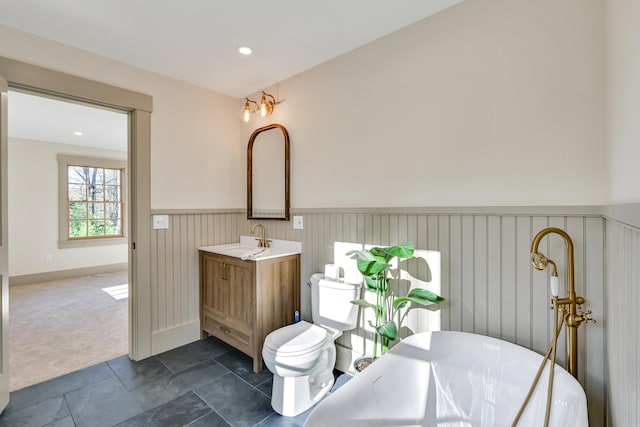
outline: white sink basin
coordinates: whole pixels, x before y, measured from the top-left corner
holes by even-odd
[[[199,250],[201,250],[224,255],[246,260],[252,260],[257,261],[301,253],[301,243],[299,242],[272,239],[269,248],[262,248],[258,247],[258,242],[254,236],[240,236],[240,242],[220,245],[200,247]]]

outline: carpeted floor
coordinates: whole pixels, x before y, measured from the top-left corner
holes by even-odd
[[[13,391],[124,355],[128,350],[128,299],[116,294],[117,299],[101,289],[128,283],[127,271],[10,287],[9,335],[10,365],[10,386]]]

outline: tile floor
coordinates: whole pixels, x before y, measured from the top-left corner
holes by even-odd
[[[103,427],[118,426],[187,426],[191,427],[242,426],[301,426],[310,411],[293,418],[283,417],[273,411],[270,404],[272,374],[265,368],[261,373],[253,374],[251,358],[214,338],[210,337],[138,362],[133,362],[124,356],[29,387],[11,393],[10,404],[0,416],[0,426],[66,427],[79,426]],[[337,382],[334,390],[351,377],[343,374]]]

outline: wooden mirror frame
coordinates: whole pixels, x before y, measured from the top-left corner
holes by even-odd
[[[248,143],[247,156],[247,219],[272,220],[277,220],[290,221],[290,144],[288,132],[284,126],[275,123],[256,129],[251,135]],[[256,138],[259,134],[270,129],[280,129],[283,133],[285,148],[285,176],[284,191],[285,196],[284,217],[271,217],[253,216],[252,195],[253,197],[252,166],[253,146]]]

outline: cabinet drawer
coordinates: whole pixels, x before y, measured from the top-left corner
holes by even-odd
[[[202,325],[202,329],[247,354],[252,355],[251,337],[248,335],[223,323],[216,320],[210,316],[204,315],[204,325]]]

